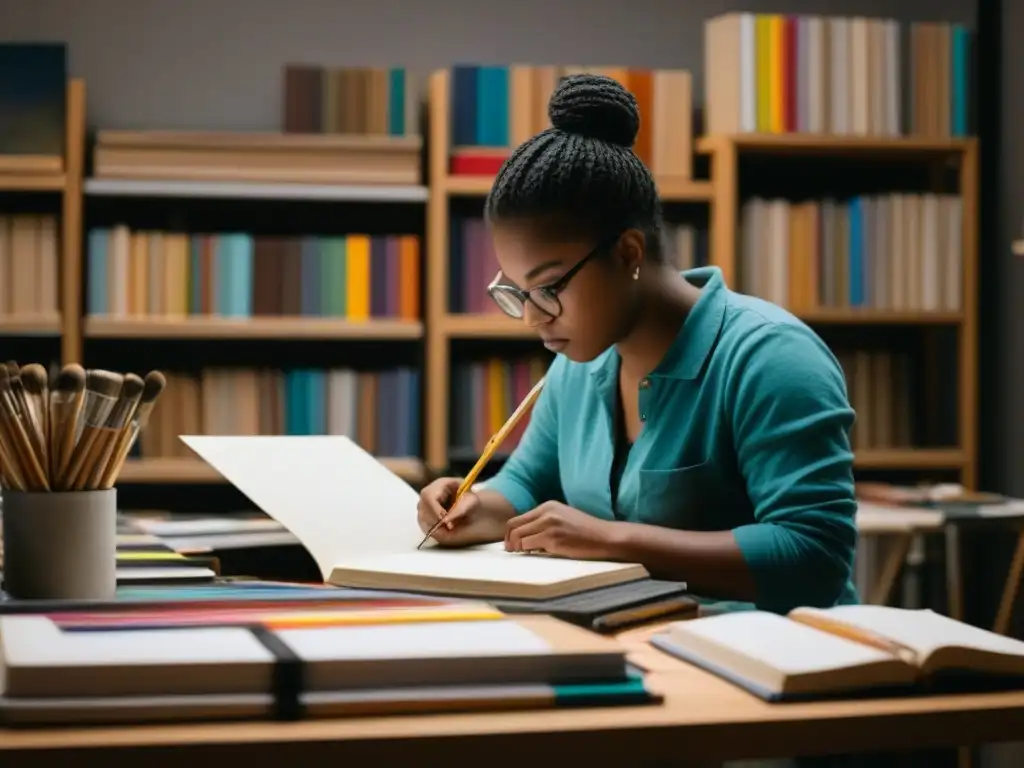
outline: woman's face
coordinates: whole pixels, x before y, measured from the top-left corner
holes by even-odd
[[[602,243],[577,239],[556,240],[538,236],[536,230],[524,225],[499,223],[492,230],[495,252],[501,271],[497,283],[529,292],[534,301],[525,301],[523,321],[535,330],[547,348],[577,362],[591,361],[627,334],[638,307],[638,282],[632,278],[643,257],[643,235],[631,230],[616,239]]]

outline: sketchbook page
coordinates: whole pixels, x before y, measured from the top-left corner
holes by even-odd
[[[1010,638],[957,621],[928,609],[904,609],[886,606],[870,605],[847,605],[825,609],[803,608],[797,609],[803,613],[817,613],[873,632],[913,649],[921,656],[926,656],[939,648],[957,646],[1004,654],[1024,656],[1024,642]]]
[[[505,551],[503,541],[491,544],[457,549],[433,547],[418,551],[414,549],[385,555],[351,557],[337,563],[339,568],[460,581],[509,583],[536,585],[558,584],[570,580],[636,568],[635,564],[578,560]]]
[[[348,438],[341,436],[181,436],[182,441],[247,496],[261,510],[289,530],[311,554],[326,581],[336,563],[361,555],[379,555],[414,550],[422,538],[416,519],[417,493],[404,481]]]
[[[883,651],[832,635],[772,613],[753,611],[742,611],[705,618],[672,623],[669,636],[676,639],[684,647],[696,650],[701,646],[723,651],[725,656],[740,656],[755,660],[788,676],[810,674],[838,670],[891,660],[891,656]],[[687,642],[687,637],[696,638],[696,643]]]

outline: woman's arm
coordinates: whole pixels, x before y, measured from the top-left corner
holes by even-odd
[[[685,580],[692,591],[712,597],[755,602],[764,609],[784,611],[800,605],[825,606],[836,604],[851,575],[857,539],[852,455],[848,435],[855,415],[849,405],[842,372],[827,349],[804,329],[773,325],[763,334],[752,336],[739,358],[735,389],[727,394],[738,462],[754,511],[755,522],[727,532],[689,532],[625,523],[613,534],[620,558],[641,563],[661,576]]]

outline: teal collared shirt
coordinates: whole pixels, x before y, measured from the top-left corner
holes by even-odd
[[[703,292],[659,366],[639,384],[639,409],[643,427],[622,467],[614,505],[612,497],[619,356],[614,347],[589,363],[574,363],[559,355],[553,363],[520,444],[487,486],[503,495],[521,514],[548,500],[556,500],[597,517],[693,531],[731,530],[756,580],[758,608],[782,612],[797,606],[828,606],[858,601],[851,579],[857,539],[852,453],[848,436],[855,416],[849,404],[843,372],[833,354],[812,330],[786,311],[770,303],[728,290],[717,267],[686,271],[683,276]],[[751,608],[751,603],[719,604],[722,609]]]

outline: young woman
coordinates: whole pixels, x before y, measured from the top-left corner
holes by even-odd
[[[716,267],[678,272],[662,252],[660,199],[651,174],[631,149],[641,121],[634,97],[613,79],[582,74],[564,79],[549,102],[551,126],[516,149],[500,170],[485,206],[501,271],[488,290],[507,314],[522,319],[556,355],[522,440],[496,476],[448,510],[458,478],[440,478],[422,490],[417,519],[425,532],[443,515],[449,521],[434,537],[442,547],[503,540],[510,551],[539,549],[566,557],[639,562],[659,577],[686,581],[692,591],[726,608],[755,606],[776,611],[857,601],[851,575],[857,535],[849,430],[854,419],[840,366],[823,342],[805,325],[777,305],[729,291]]]

